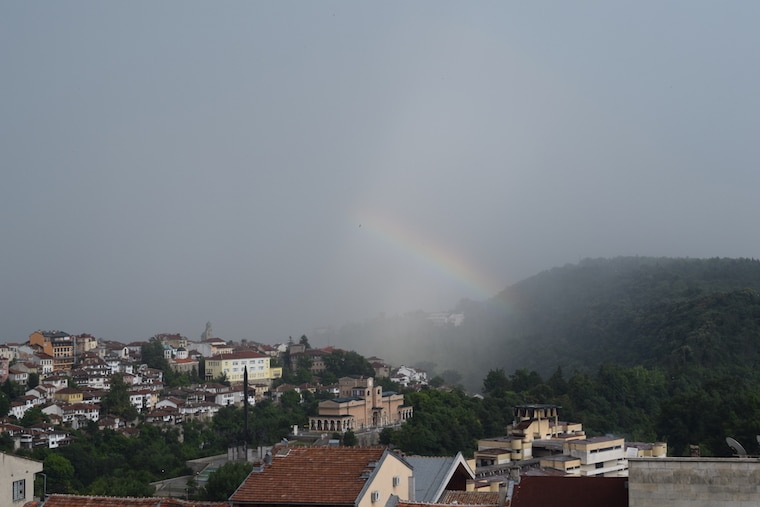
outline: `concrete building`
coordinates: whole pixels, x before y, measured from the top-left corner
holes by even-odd
[[[659,507],[665,505],[672,507],[712,507],[718,505],[725,507],[757,507],[760,503],[760,460],[756,458],[712,458],[668,457],[664,458],[629,458],[629,507]]]
[[[35,474],[39,473],[43,471],[43,463],[38,461],[7,454],[5,453],[0,453],[0,505],[12,507],[22,507],[25,503],[33,500],[34,480]]]
[[[30,334],[29,339],[30,345],[37,345],[41,347],[44,353],[53,357],[53,372],[67,371],[71,369],[74,363],[74,338],[67,333],[59,331],[37,331]]]
[[[538,462],[539,467],[558,471],[567,475],[609,477],[628,476],[628,458],[648,456],[662,459],[667,453],[667,445],[661,442],[651,443],[626,443],[623,438],[604,436],[587,438],[580,423],[560,421],[558,415],[558,407],[554,405],[532,404],[515,406],[513,410],[513,423],[507,427],[507,435],[478,440],[478,449],[474,455],[477,470],[510,466],[521,467],[521,463],[532,466]]]
[[[271,384],[271,380],[282,377],[282,367],[270,367],[271,357],[249,350],[216,355],[205,360],[205,377],[207,381],[225,376],[230,383],[243,383],[244,367],[248,369],[248,378],[250,383],[264,383]]]

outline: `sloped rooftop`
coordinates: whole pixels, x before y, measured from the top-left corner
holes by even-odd
[[[44,507],[229,507],[229,502],[193,501],[189,501],[171,498],[155,497],[136,498],[134,497],[116,497],[75,495],[53,494],[44,503]]]
[[[370,464],[377,464],[387,450],[383,447],[292,447],[285,453],[274,450],[272,463],[259,472],[253,471],[230,498],[231,502],[245,502],[274,504],[283,503],[346,505],[353,505],[358,497],[374,468]]]

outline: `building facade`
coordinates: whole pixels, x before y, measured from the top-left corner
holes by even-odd
[[[318,415],[309,418],[309,430],[314,431],[334,431],[341,432],[388,426],[402,423],[413,416],[413,407],[405,405],[404,396],[393,392],[383,392],[381,386],[374,386],[374,378],[360,378],[344,377],[339,380],[339,397],[321,402],[318,407]]]
[[[73,337],[67,333],[59,331],[37,331],[30,334],[29,339],[30,345],[37,345],[42,347],[43,352],[53,358],[53,371],[58,372],[67,371],[71,369],[74,363],[74,349],[75,343]]]
[[[7,454],[5,453],[0,453],[0,505],[14,507],[22,507],[25,503],[33,500],[34,480],[35,474],[43,472],[43,463],[38,461]]]
[[[239,351],[234,353],[216,355],[205,360],[205,377],[207,381],[219,378],[223,376],[231,383],[242,383],[245,369],[247,368],[249,382],[271,384],[271,380],[282,377],[282,367],[271,368],[270,363],[271,357],[252,351]]]

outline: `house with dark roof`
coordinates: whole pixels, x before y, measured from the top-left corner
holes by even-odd
[[[383,507],[389,502],[409,500],[414,494],[412,467],[399,455],[383,447],[295,447],[279,446],[274,448],[270,458],[265,459],[265,464],[253,470],[230,498],[231,507],[256,506],[277,506],[282,507],[295,505],[315,507],[325,506],[368,507]]]

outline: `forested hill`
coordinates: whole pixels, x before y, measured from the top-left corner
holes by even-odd
[[[589,260],[544,272],[508,288],[487,305],[481,316],[469,320],[472,325],[488,322],[495,331],[492,344],[505,353],[500,357],[509,372],[514,366],[547,373],[562,365],[566,372],[578,369],[595,371],[603,363],[672,367],[688,365],[715,367],[753,367],[758,365],[760,351],[757,346],[760,329],[760,261],[748,259],[684,259],[626,257],[622,258]]]
[[[547,377],[560,366],[568,375],[575,371],[596,372],[603,363],[671,368],[714,367],[738,372],[757,367],[760,362],[760,261],[749,259],[712,259],[622,257],[611,259],[592,259],[546,271],[517,283],[487,302],[462,301],[457,309],[466,315],[461,326],[436,326],[420,312],[346,326],[332,338],[334,344],[375,354],[397,364],[425,363],[438,374],[447,371],[461,375],[460,381],[470,390],[479,390],[485,373],[496,367],[511,372],[520,369],[534,370]]]

